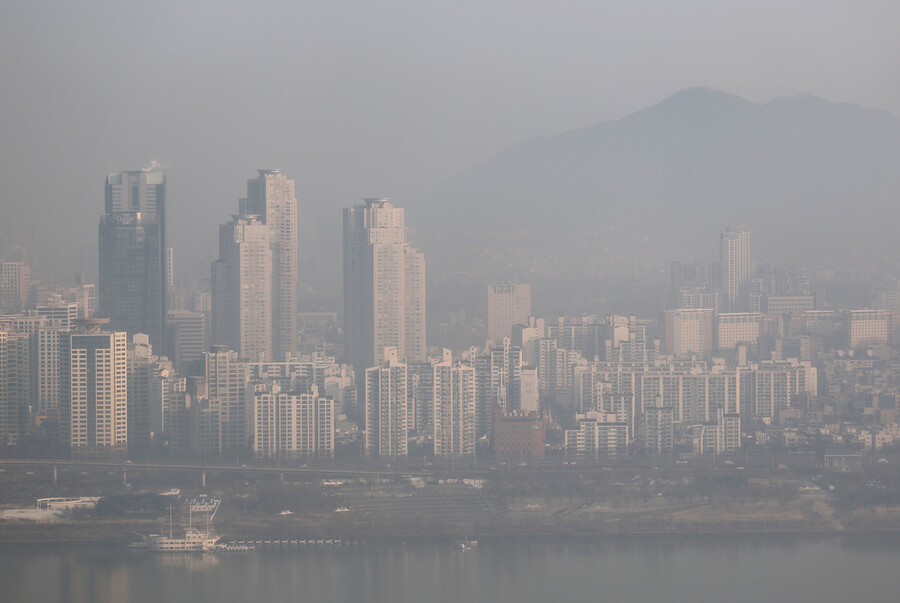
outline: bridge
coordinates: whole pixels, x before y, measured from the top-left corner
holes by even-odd
[[[351,469],[343,468],[313,467],[281,467],[246,465],[198,464],[165,463],[122,461],[82,460],[74,459],[0,459],[0,468],[9,467],[18,467],[30,469],[51,468],[53,473],[53,480],[56,484],[59,469],[65,468],[78,469],[104,469],[108,471],[121,471],[123,484],[127,482],[127,473],[132,470],[151,471],[195,471],[201,473],[201,486],[206,487],[206,473],[232,473],[266,475],[279,475],[283,480],[285,475],[305,476],[313,478],[358,478],[362,477],[415,476],[424,477],[432,475],[430,472],[401,470],[388,467]]]

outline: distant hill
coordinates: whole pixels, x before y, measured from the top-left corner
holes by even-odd
[[[548,137],[528,139],[500,153],[493,159],[450,180],[428,200],[426,221],[421,227],[433,258],[480,263],[486,278],[500,278],[513,272],[553,270],[554,265],[568,273],[575,263],[606,262],[606,274],[678,259],[710,258],[717,248],[718,234],[726,224],[750,224],[755,260],[783,257],[792,262],[847,257],[894,257],[900,243],[900,118],[886,112],[804,96],[778,99],[760,105],[721,91],[693,87],[626,117]],[[555,250],[559,252],[553,263],[546,259]]]

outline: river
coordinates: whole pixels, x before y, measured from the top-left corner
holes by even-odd
[[[589,542],[483,542],[471,550],[460,550],[449,543],[369,544],[354,548],[282,552],[266,551],[196,555],[157,555],[116,548],[20,546],[0,548],[0,600],[19,603],[29,601],[172,603],[211,603],[285,601],[333,602],[443,602],[692,601],[789,601],[793,602],[900,601],[900,536],[647,536]]]

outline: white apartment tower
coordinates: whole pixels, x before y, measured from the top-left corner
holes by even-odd
[[[106,323],[106,319],[88,319],[81,322],[76,331],[70,334],[61,353],[64,366],[60,410],[60,433],[63,444],[69,446],[74,454],[105,452],[124,452],[127,448],[127,333],[122,331],[114,332],[101,331],[101,327]]]
[[[73,326],[78,316],[78,304],[75,302],[70,302],[62,301],[58,295],[49,301],[35,306],[36,313],[40,316],[45,316],[54,324],[64,328],[69,328]]]
[[[408,415],[408,387],[407,364],[398,360],[396,349],[390,347],[384,351],[385,360],[382,365],[367,369],[365,373],[365,448],[367,456],[395,457],[407,455]]]
[[[295,181],[285,177],[281,169],[258,170],[258,178],[247,181],[247,198],[240,201],[240,213],[247,215],[256,215],[261,222],[267,226],[272,263],[271,284],[271,321],[272,349],[277,360],[297,351],[298,242],[298,203],[295,194]]]
[[[245,448],[248,442],[248,399],[252,394],[248,392],[249,374],[249,365],[233,351],[215,345],[210,352],[202,354],[208,400],[219,408],[219,452],[228,452]]]
[[[751,275],[750,250],[750,232],[748,226],[729,226],[720,236],[720,258],[722,274],[722,288],[725,299],[725,306],[724,311],[732,313],[749,311],[749,287]]]
[[[467,456],[475,453],[476,439],[476,400],[475,367],[453,363],[450,359],[434,365],[434,456]]]
[[[496,284],[488,285],[487,303],[488,307],[488,338],[495,343],[501,343],[504,338],[511,336],[513,324],[527,324],[531,311],[531,293],[530,284],[517,283],[511,283],[504,284]]]
[[[60,388],[61,378],[60,370],[64,362],[60,356],[61,350],[66,349],[66,341],[69,337],[70,328],[57,325],[45,326],[38,328],[35,334],[37,343],[36,366],[36,389],[37,404],[36,413],[43,414],[57,410],[61,396]]]
[[[298,393],[282,392],[278,383],[260,384],[254,396],[254,403],[250,414],[253,451],[258,458],[311,457],[327,457],[334,455],[334,399],[318,395],[318,388],[313,386],[308,393]]]
[[[425,263],[423,255],[406,243],[404,229],[404,210],[393,206],[389,199],[370,198],[363,204],[343,209],[343,279],[345,350],[348,360],[360,374],[380,361],[386,347],[396,348],[399,358],[418,363],[426,361],[425,326]]]
[[[713,321],[714,311],[710,309],[679,309],[665,311],[662,315],[663,319],[665,348],[666,353],[678,355],[705,354],[712,351],[714,342],[714,325]]]
[[[269,228],[252,215],[234,215],[232,221],[219,227],[219,259],[212,264],[212,304],[211,343],[228,347],[251,361],[272,360],[272,252],[270,248]]]
[[[848,349],[852,349],[865,346],[885,345],[891,342],[892,326],[892,313],[888,310],[850,310],[844,313],[845,345]]]
[[[405,314],[404,318],[405,328],[405,356],[409,362],[418,362],[425,361],[427,357],[427,347],[425,337],[426,329],[425,288],[425,262],[423,254],[406,244],[404,248],[405,278]]]

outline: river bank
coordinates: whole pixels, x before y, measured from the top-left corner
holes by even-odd
[[[603,525],[589,526],[578,524],[547,526],[510,523],[462,531],[458,525],[433,525],[429,531],[405,529],[391,530],[384,527],[327,533],[320,529],[312,533],[308,531],[291,531],[253,530],[247,525],[217,530],[223,541],[283,539],[289,540],[326,539],[347,542],[389,543],[408,542],[457,542],[464,538],[482,541],[600,541],[612,539],[643,537],[683,537],[687,536],[710,537],[745,536],[793,536],[800,537],[843,536],[900,538],[900,528],[892,526],[857,528],[832,527],[813,524],[775,525],[735,525],[729,526],[673,525],[660,529],[654,524],[621,526],[616,529],[604,529]],[[23,546],[112,546],[121,547],[140,539],[140,535],[160,530],[156,521],[86,521],[72,524],[59,523],[53,524],[0,523],[0,546],[5,548]]]

